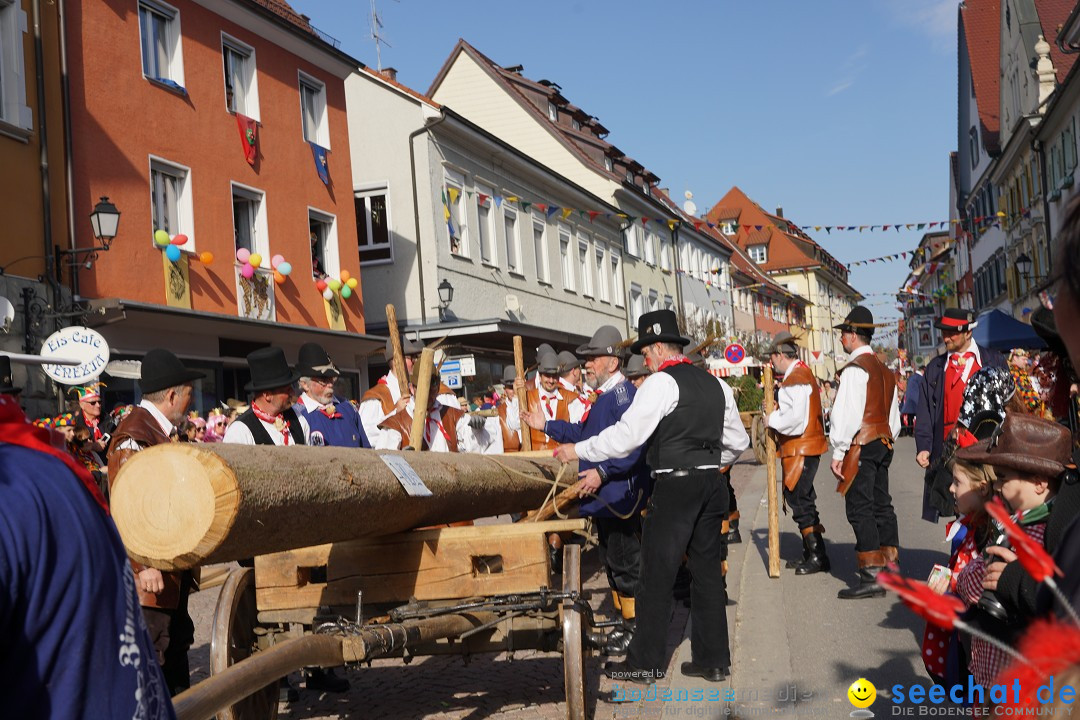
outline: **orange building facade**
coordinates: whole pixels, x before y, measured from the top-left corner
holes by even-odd
[[[136,358],[152,347],[167,347],[208,372],[201,399],[240,397],[247,378],[244,355],[270,343],[284,348],[291,362],[302,342],[320,341],[344,371],[357,391],[368,354],[377,342],[365,335],[343,79],[361,64],[340,51],[281,0],[170,0],[108,0],[70,4],[67,21],[72,137],[72,183],[75,209],[90,208],[104,195],[122,212],[113,247],[87,267],[79,265],[76,288],[94,309],[91,321],[108,339],[115,356]],[[89,224],[75,224],[75,245],[88,248],[94,241]],[[356,280],[330,292],[316,283],[350,276]],[[239,248],[262,260],[258,268],[236,260]],[[285,260],[292,272],[276,277],[273,265]],[[164,232],[180,253],[154,242]]]

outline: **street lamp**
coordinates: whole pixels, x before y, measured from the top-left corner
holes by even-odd
[[[450,282],[444,278],[437,288],[439,297],[439,310],[440,322],[445,320],[446,310],[452,302],[454,293],[454,288]]]
[[[88,247],[79,247],[67,248],[55,247],[55,259],[57,279],[62,279],[62,268],[65,264],[70,270],[70,285],[73,303],[77,301],[79,290],[78,266],[82,265],[89,269],[97,258],[100,252],[109,252],[113,239],[117,236],[120,211],[109,200],[107,196],[102,196],[89,215],[94,235],[101,244]],[[81,260],[79,256],[85,256],[85,260]]]
[[[1026,280],[1030,275],[1032,267],[1032,260],[1026,253],[1022,253],[1016,258],[1015,262],[1017,269]]]
[[[116,206],[110,202],[108,196],[102,196],[90,215],[91,222],[95,237],[102,241],[102,250],[108,251],[111,242],[116,236],[120,217],[120,213]]]

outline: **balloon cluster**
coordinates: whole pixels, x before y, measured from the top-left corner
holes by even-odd
[[[359,284],[357,278],[351,276],[349,270],[342,270],[338,278],[333,278],[319,279],[315,281],[316,288],[322,295],[326,301],[333,300],[335,293],[340,292],[342,299],[349,299]]]
[[[236,253],[236,260],[243,265],[240,271],[242,276],[247,279],[252,278],[263,262],[262,254],[250,252],[247,248],[239,248]],[[270,265],[274,272],[274,281],[278,284],[283,284],[288,276],[292,271],[292,266],[279,253],[270,258]]]
[[[157,229],[153,234],[153,239],[156,246],[163,249],[169,261],[175,263],[179,261],[182,255],[180,247],[188,243],[189,239],[187,235],[183,234],[178,234],[170,238],[168,232],[162,229]],[[198,254],[200,261],[204,264],[208,265],[212,263],[214,258],[213,254],[207,250]]]

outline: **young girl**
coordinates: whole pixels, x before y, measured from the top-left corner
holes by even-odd
[[[952,543],[952,551],[947,568],[949,573],[938,573],[932,576],[928,584],[935,592],[957,594],[956,587],[957,577],[973,558],[981,554],[989,540],[990,525],[984,506],[992,495],[995,476],[991,466],[977,465],[961,460],[954,460],[952,468],[953,481],[950,488],[959,518],[946,526],[946,539]],[[924,633],[922,658],[927,671],[937,683],[947,686],[965,683],[967,674],[966,654],[962,649],[958,635],[928,622]]]

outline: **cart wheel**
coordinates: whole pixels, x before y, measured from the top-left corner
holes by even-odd
[[[751,433],[752,445],[755,456],[759,464],[765,465],[767,461],[766,446],[766,425],[762,414],[755,414],[752,422]]]
[[[216,674],[252,655],[257,649],[257,639],[255,629],[258,623],[257,614],[254,570],[250,568],[238,568],[230,573],[222,587],[217,604],[212,625],[210,651],[210,674]],[[276,680],[243,700],[221,711],[216,717],[220,720],[271,720],[278,715],[278,684]]]
[[[564,600],[562,610],[563,651],[564,681],[568,720],[586,720],[586,706],[584,660],[584,632],[582,622],[582,614],[570,600]],[[581,546],[574,544],[566,544],[563,550],[563,591],[580,592],[582,587],[580,558],[581,554]]]

